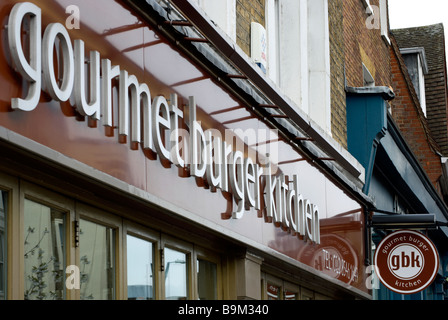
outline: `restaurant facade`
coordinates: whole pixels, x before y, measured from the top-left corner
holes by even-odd
[[[0,296],[5,299],[306,299],[371,299],[371,244],[368,225],[369,212],[375,203],[362,192],[366,172],[359,162],[336,142],[267,79],[262,70],[237,47],[193,4],[187,1],[171,1],[171,7],[165,8],[157,1],[2,1],[0,14],[5,27],[2,34],[0,110],[0,209],[1,219]]]

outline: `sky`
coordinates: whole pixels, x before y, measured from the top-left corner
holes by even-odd
[[[389,21],[391,29],[395,29],[430,25],[432,24],[443,23],[445,35],[445,45],[448,50],[448,0],[389,0]],[[447,63],[448,61],[448,55],[447,57]]]
[[[448,22],[448,0],[389,0],[389,15],[391,29],[403,28],[428,25],[444,22],[445,34],[447,34]]]

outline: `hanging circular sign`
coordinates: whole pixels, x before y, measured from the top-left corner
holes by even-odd
[[[379,245],[375,254],[375,272],[382,283],[389,289],[397,293],[404,294],[413,294],[421,291],[428,287],[434,280],[437,274],[439,266],[439,257],[435,246],[429,238],[419,232],[407,230],[401,230],[388,235]]]

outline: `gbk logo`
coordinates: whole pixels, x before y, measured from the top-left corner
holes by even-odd
[[[391,255],[391,265],[392,271],[397,275],[404,277],[417,273],[422,270],[422,264],[421,262],[423,258],[421,252],[417,252],[413,246],[404,246],[398,250],[401,250],[395,254]]]
[[[429,286],[436,277],[439,265],[439,259],[437,251],[433,243],[427,237],[420,233],[412,231],[403,230],[391,234],[384,239],[380,244],[376,252],[375,259],[375,272],[382,283],[389,289],[402,294],[412,294],[423,290]]]

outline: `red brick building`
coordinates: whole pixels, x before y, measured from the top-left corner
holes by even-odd
[[[441,149],[435,140],[428,124],[428,121],[422,109],[421,104],[409,74],[404,60],[400,52],[398,45],[394,36],[391,36],[391,43],[390,58],[392,70],[392,86],[396,96],[391,105],[391,110],[392,116],[410,147],[434,186],[440,194],[442,194],[440,182],[442,175]]]

